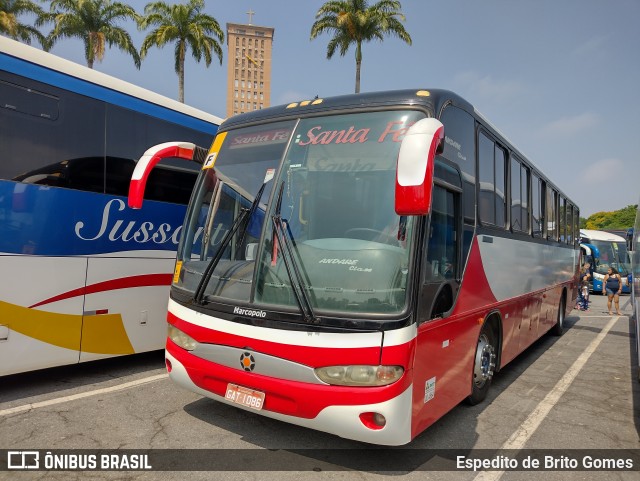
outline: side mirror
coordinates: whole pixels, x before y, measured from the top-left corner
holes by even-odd
[[[128,204],[130,208],[139,209],[142,207],[146,185],[150,172],[162,159],[171,157],[178,158],[203,164],[206,158],[207,150],[192,143],[186,142],[168,142],[153,146],[146,151],[138,161],[134,170],[129,187]]]
[[[442,153],[444,146],[444,125],[435,118],[426,118],[420,120],[408,129],[407,133],[402,141],[398,157],[395,193],[395,210],[398,215],[425,215],[430,212],[431,204],[431,195],[433,183],[434,163],[435,156]]]

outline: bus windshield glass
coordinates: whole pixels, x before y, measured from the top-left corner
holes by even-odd
[[[394,212],[394,194],[397,158],[400,144],[407,129],[425,115],[419,111],[400,110],[315,117],[234,129],[226,132],[217,151],[214,169],[203,169],[195,188],[185,223],[174,285],[174,293],[195,298],[200,290],[202,303],[216,302],[282,311],[304,310],[301,297],[314,313],[339,317],[341,312],[353,317],[372,315],[400,316],[407,307],[407,284],[410,274],[413,219],[399,216]],[[256,204],[254,199],[264,182],[266,186]]]
[[[630,265],[626,243],[624,242],[594,240],[589,241],[598,248],[600,255],[595,271],[600,274],[606,275],[610,267],[615,268],[621,275],[626,276],[630,271]]]

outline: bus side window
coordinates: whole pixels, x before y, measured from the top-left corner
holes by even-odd
[[[547,239],[557,241],[558,239],[558,215],[557,217],[558,209],[558,192],[547,184],[546,191],[546,227]]]
[[[464,228],[462,234],[462,252],[460,273],[463,269],[470,250],[476,223],[476,181],[477,177],[476,164],[476,147],[475,120],[470,113],[452,105],[446,105],[439,117],[445,128],[445,142],[442,156],[458,165],[462,174],[463,202],[461,207],[464,223]]]
[[[105,184],[106,188],[106,193],[109,194],[124,196],[128,195],[129,185],[133,171],[135,167],[135,162],[131,159],[112,157],[107,157],[106,168],[106,180]]]
[[[531,180],[532,178],[531,185],[532,189],[531,193],[532,203],[531,207],[532,217],[532,230],[534,237],[542,237],[543,214],[542,205],[542,190],[541,181],[538,175],[532,173]]]
[[[495,224],[494,193],[494,142],[480,132],[478,144],[479,168],[479,195],[478,202],[479,218],[482,223]]]
[[[506,172],[506,151],[485,134],[482,131],[479,135],[478,151],[479,165],[479,209],[480,221],[484,224],[488,224],[500,227],[505,227],[506,215],[506,180],[505,176]]]
[[[441,113],[440,119],[444,126],[446,139],[442,156],[458,165],[462,174],[464,197],[463,216],[471,223],[475,223],[476,171],[475,160],[476,156],[475,139],[475,122],[473,117],[465,111],[449,104]]]
[[[38,118],[53,121],[57,120],[59,116],[59,97],[9,82],[0,80],[0,105],[11,111],[24,113]]]
[[[478,143],[478,161],[479,169],[478,178],[480,186],[479,208],[480,220],[483,224],[491,224],[498,227],[505,227],[506,219],[506,189],[507,155],[506,151],[484,133],[480,131]]]

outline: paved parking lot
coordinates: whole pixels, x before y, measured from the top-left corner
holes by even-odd
[[[627,316],[608,316],[605,299],[595,295],[589,312],[573,311],[567,320],[569,328],[561,338],[545,336],[497,375],[487,401],[477,406],[460,405],[408,445],[398,449],[380,449],[272,420],[209,400],[176,387],[166,377],[162,352],[0,378],[0,449],[23,450],[145,450],[206,449],[211,451],[148,451],[168,457],[176,456],[181,466],[192,458],[194,471],[132,471],[0,472],[0,479],[15,480],[30,479],[275,479],[377,479],[388,475],[408,479],[520,480],[545,475],[545,480],[586,479],[637,479],[638,471],[583,471],[561,470],[574,457],[595,452],[620,460],[628,453],[639,454],[640,398],[633,328]],[[437,471],[439,459],[450,451],[493,460],[492,454],[535,454],[537,450],[553,450],[557,470],[539,473],[498,469],[481,473],[461,470]],[[396,466],[392,472],[377,472],[382,458]],[[620,299],[624,314],[630,314],[629,296]],[[209,473],[212,465],[225,472]]]

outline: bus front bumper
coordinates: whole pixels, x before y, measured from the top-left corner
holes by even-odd
[[[336,435],[344,438],[368,443],[393,446],[406,444],[411,441],[412,388],[411,384],[398,396],[380,403],[357,405],[333,405],[325,407],[314,418],[305,418],[284,414],[263,409],[259,411],[234,403],[221,396],[204,389],[195,384],[189,375],[187,367],[166,349],[165,355],[171,380],[182,387],[188,390],[217,401],[271,418],[304,427]],[[360,413],[373,412],[384,414],[386,421],[386,426],[378,429],[371,429],[364,425],[360,418]]]

